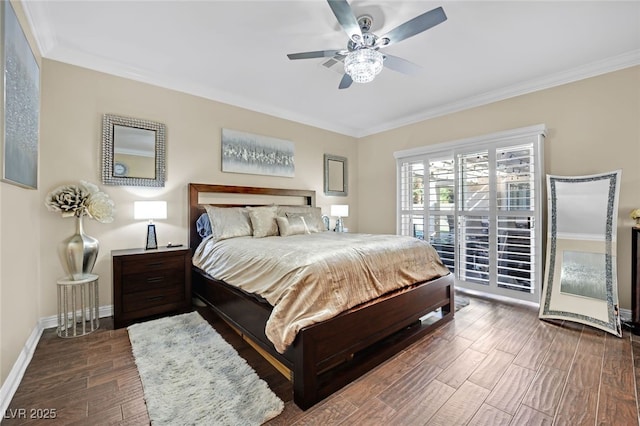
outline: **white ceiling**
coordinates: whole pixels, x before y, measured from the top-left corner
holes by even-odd
[[[381,35],[417,15],[442,5],[448,18],[443,24],[382,50],[422,66],[420,75],[408,76],[386,69],[370,84],[354,84],[347,90],[337,90],[342,72],[322,67],[323,59],[289,61],[287,53],[345,48],[347,38],[325,0],[271,1],[99,1],[23,0],[24,8],[43,57],[165,87],[357,137],[368,135],[417,121],[630,66],[640,64],[640,1],[442,1],[349,1],[356,15],[369,14],[375,19],[371,31]]]

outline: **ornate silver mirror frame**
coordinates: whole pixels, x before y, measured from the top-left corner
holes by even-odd
[[[564,319],[589,325],[604,330],[617,336],[622,337],[618,300],[616,264],[616,244],[618,204],[621,170],[608,173],[577,177],[547,176],[548,225],[546,271],[543,296],[540,307],[540,318]]]
[[[324,154],[324,191],[325,195],[338,196],[348,196],[348,175],[347,158],[329,154]]]
[[[113,185],[163,187],[165,180],[165,159],[166,129],[164,124],[146,120],[105,114],[103,118],[102,141],[102,184]]]

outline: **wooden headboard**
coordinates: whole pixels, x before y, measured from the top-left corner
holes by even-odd
[[[189,183],[189,247],[194,251],[201,240],[196,228],[196,221],[205,210],[205,205],[215,205],[221,207],[254,206],[271,204],[294,205],[306,205],[315,208],[315,191],[309,190],[236,186]],[[201,201],[201,195],[212,194],[222,195],[219,201],[213,200]],[[224,198],[225,193],[231,198]],[[282,201],[288,199],[292,202]],[[273,201],[267,201],[270,197]]]

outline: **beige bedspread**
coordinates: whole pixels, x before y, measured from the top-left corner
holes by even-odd
[[[262,238],[242,237],[218,241],[206,238],[195,251],[193,264],[217,279],[263,297],[274,307],[266,326],[266,335],[281,354],[293,341],[298,331],[306,326],[326,320],[352,307],[371,300],[391,291],[420,282],[446,275],[450,272],[442,263],[435,249],[423,241],[405,236],[324,232],[311,234],[282,237],[278,236]]]

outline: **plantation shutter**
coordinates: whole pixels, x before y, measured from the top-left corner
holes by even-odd
[[[468,289],[538,302],[542,279],[541,250],[542,229],[541,190],[543,182],[542,151],[545,131],[543,125],[395,153],[398,172],[398,233],[426,240],[432,244],[445,264],[455,274],[457,286]]]

